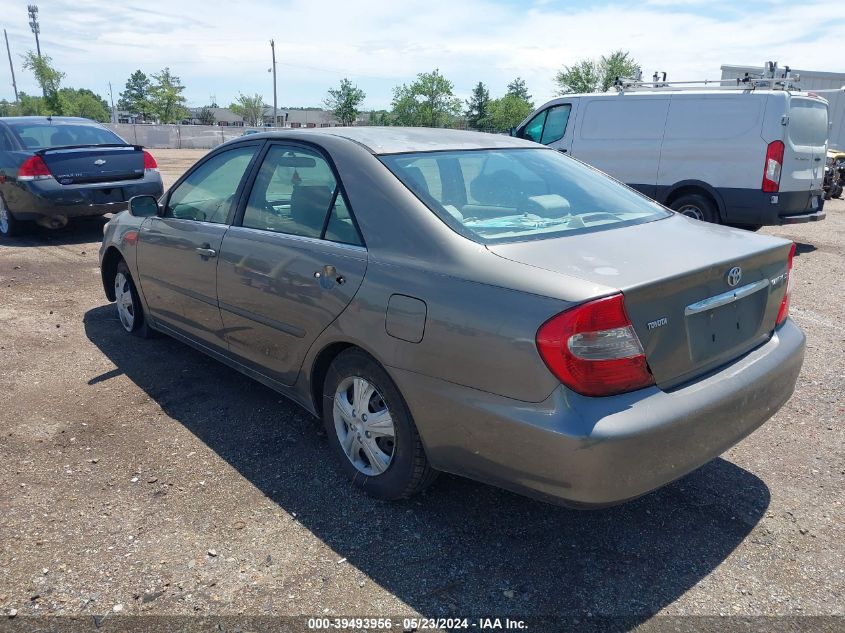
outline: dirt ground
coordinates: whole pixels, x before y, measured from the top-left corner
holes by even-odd
[[[400,503],[378,503],[353,490],[336,469],[320,426],[304,411],[266,388],[167,337],[145,341],[124,335],[102,291],[97,260],[102,221],[79,221],[60,233],[40,230],[0,248],[0,490],[0,611],[21,620],[38,614],[123,617],[127,614],[186,615],[506,616],[628,617],[631,627],[656,615],[845,616],[845,523],[842,516],[845,485],[845,202],[831,201],[825,222],[764,230],[798,242],[792,315],[808,336],[807,357],[795,395],[773,419],[725,455],[674,484],[622,507],[586,512],[555,507],[452,476],[442,476],[422,498]],[[154,153],[168,182],[204,152],[158,150]]]

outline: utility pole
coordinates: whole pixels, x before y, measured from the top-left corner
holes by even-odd
[[[29,24],[33,33],[34,33],[36,42],[37,54],[39,58],[41,57],[40,44],[39,40],[40,26],[37,19],[38,9],[37,5],[28,5],[28,12],[30,20]]]
[[[110,98],[111,106],[111,123],[118,123],[114,104],[112,86],[111,82],[108,82]]]
[[[10,51],[8,36],[4,28],[4,34],[11,73],[12,81],[15,97],[15,103],[19,103],[18,90],[17,92],[16,82],[13,63]]]
[[[278,127],[277,106],[277,92],[276,69],[275,44],[273,38],[270,41],[272,56],[273,93],[273,121],[274,127]]]

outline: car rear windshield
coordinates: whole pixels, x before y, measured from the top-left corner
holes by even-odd
[[[22,145],[27,149],[37,150],[47,148],[80,145],[125,144],[123,140],[111,131],[94,125],[76,124],[40,124],[10,123],[9,127]]]
[[[517,148],[501,150],[468,150],[389,155],[380,157],[384,164],[442,220],[456,231],[478,242],[487,243],[549,238],[569,234],[608,229],[656,220],[670,215],[661,206],[596,170],[550,149]]]

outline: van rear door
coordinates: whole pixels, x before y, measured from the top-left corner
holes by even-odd
[[[788,118],[784,136],[784,156],[779,190],[783,192],[807,192],[807,197],[821,194],[828,134],[828,107],[826,102],[818,98],[798,96],[790,96],[787,114]],[[813,210],[818,208],[819,200],[809,200],[807,208]]]

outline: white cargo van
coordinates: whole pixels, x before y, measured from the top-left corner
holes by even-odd
[[[810,93],[785,90],[741,89],[679,90],[655,89],[611,93],[566,95],[544,104],[514,130],[515,135],[554,147],[599,169],[677,211],[699,219],[754,227],[824,219],[822,186],[828,134],[828,102]]]

